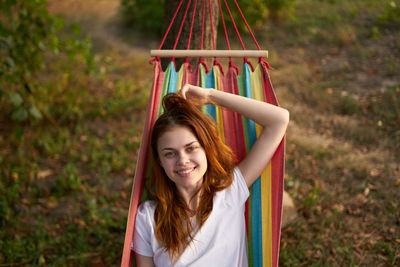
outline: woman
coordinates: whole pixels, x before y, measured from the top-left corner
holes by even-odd
[[[165,111],[155,123],[151,137],[153,162],[150,186],[154,200],[142,203],[139,208],[136,219],[133,246],[135,253],[137,266],[247,266],[247,244],[244,213],[245,203],[249,195],[248,189],[259,176],[271,159],[283,137],[289,120],[288,110],[259,101],[215,90],[206,89],[191,85],[185,85],[178,94],[166,95],[163,103]],[[204,115],[193,103],[202,105],[212,103],[239,113],[254,121],[263,127],[259,137],[245,158],[236,167],[234,157],[231,151],[220,139],[211,119]]]

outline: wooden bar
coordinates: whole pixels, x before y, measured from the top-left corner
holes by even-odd
[[[238,58],[249,57],[255,58],[264,57],[268,58],[268,50],[151,50],[149,54],[153,57],[157,56],[160,57],[173,57],[177,58],[188,57],[223,57],[228,58],[226,57]]]

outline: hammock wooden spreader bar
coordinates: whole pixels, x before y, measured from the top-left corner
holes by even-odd
[[[205,58],[210,57],[217,57],[230,58],[228,57],[237,58],[242,58],[246,57],[253,58],[268,57],[268,50],[168,50],[150,50],[150,57],[173,57],[177,58],[190,57],[201,57]]]

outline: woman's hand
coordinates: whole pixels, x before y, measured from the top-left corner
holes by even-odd
[[[185,99],[190,100],[196,103],[197,104],[203,105],[211,103],[210,102],[210,89],[207,89],[192,85],[188,84],[185,84],[179,92]]]

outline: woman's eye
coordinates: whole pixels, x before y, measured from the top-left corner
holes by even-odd
[[[168,152],[164,154],[165,157],[169,158],[174,156],[174,152]]]
[[[195,151],[194,150],[198,147],[192,146],[190,147],[188,147],[187,150],[189,152]]]

